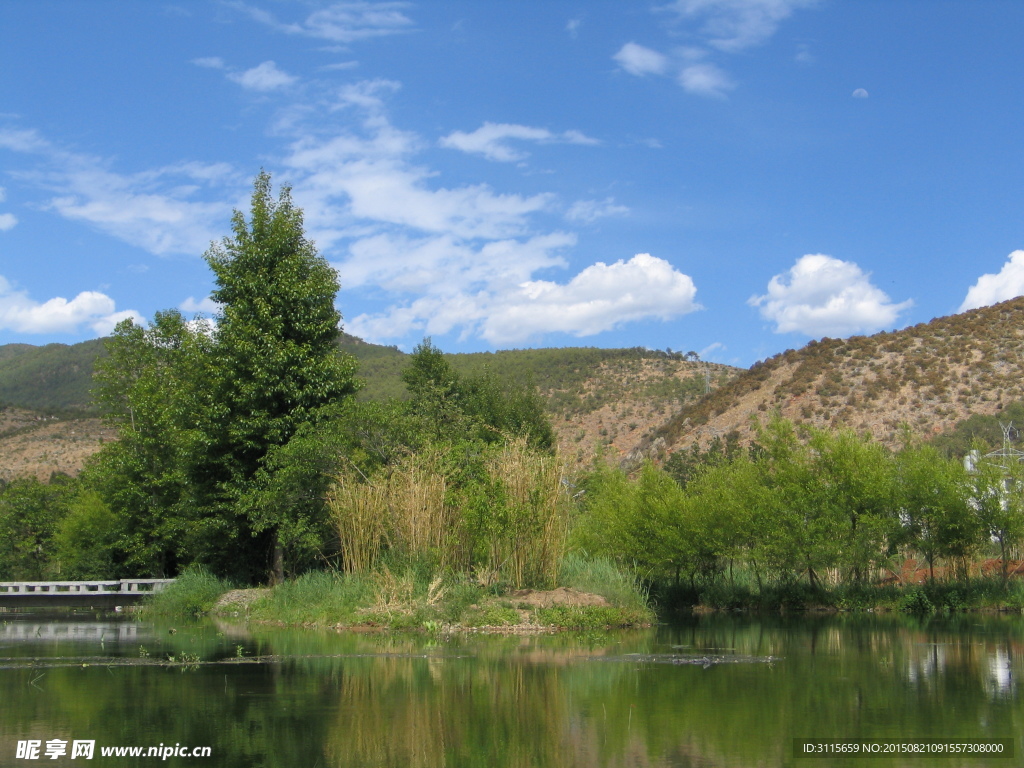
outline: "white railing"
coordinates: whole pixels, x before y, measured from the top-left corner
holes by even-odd
[[[138,595],[159,592],[167,585],[174,582],[174,579],[124,579],[107,581],[57,581],[35,582],[0,582],[0,595],[66,596],[113,595]]]

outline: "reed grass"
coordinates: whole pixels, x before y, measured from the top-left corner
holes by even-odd
[[[488,584],[506,584],[516,588],[553,586],[565,551],[572,503],[567,493],[567,467],[559,458],[530,449],[525,439],[515,439],[484,451],[479,473],[461,472],[443,448],[431,448],[409,455],[369,479],[351,471],[337,476],[328,495],[328,508],[341,543],[344,570],[350,574],[379,572],[381,561],[427,563],[447,571],[486,574]]]
[[[558,568],[566,550],[571,505],[567,490],[567,468],[561,457],[541,454],[529,449],[523,437],[506,443],[488,461],[488,472],[494,480],[501,483],[504,493],[504,508],[499,510],[493,529],[495,535],[491,538],[489,567],[503,573],[516,588],[527,586],[549,587],[554,585],[558,576]]]
[[[375,565],[386,536],[387,489],[380,483],[358,482],[350,473],[337,476],[327,495],[327,507],[339,536],[344,569],[349,573],[366,573]]]

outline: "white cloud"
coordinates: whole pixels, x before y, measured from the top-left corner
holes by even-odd
[[[462,240],[450,234],[415,239],[405,235],[379,234],[357,240],[351,245],[348,259],[336,266],[344,288],[379,286],[392,293],[434,293],[447,296],[460,292],[494,291],[515,288],[540,270],[566,266],[560,252],[576,243],[576,238],[573,234],[555,232],[522,239],[492,240],[481,245]]]
[[[370,232],[384,224],[410,228],[423,233],[448,234],[456,238],[504,239],[528,233],[528,216],[551,207],[553,195],[541,194],[528,197],[512,194],[497,194],[484,184],[449,188],[431,188],[428,183],[434,173],[409,162],[409,156],[421,146],[417,136],[393,128],[384,116],[375,89],[355,87],[343,95],[344,103],[364,109],[368,115],[364,123],[365,135],[361,136],[346,132],[323,138],[306,133],[293,143],[283,162],[300,179],[295,182],[296,197],[305,208],[312,235],[323,246],[352,235],[351,226],[370,226]]]
[[[852,98],[865,99],[870,97],[868,91],[862,88],[858,88],[852,92]]]
[[[18,223],[18,219],[13,214],[7,213],[0,213],[0,231],[7,231],[13,228]]]
[[[147,322],[144,317],[134,310],[121,311],[115,312],[110,314],[96,319],[88,324],[91,329],[100,337],[107,336],[111,334],[119,323],[127,319],[131,319],[135,325],[143,325]]]
[[[565,218],[570,221],[575,221],[591,223],[603,217],[629,214],[629,207],[615,204],[613,197],[609,197],[602,200],[581,200],[574,203],[566,212]]]
[[[775,333],[797,332],[810,336],[844,336],[860,332],[872,332],[894,324],[901,313],[914,304],[910,299],[895,305],[886,294],[870,282],[870,274],[864,273],[855,263],[843,261],[824,254],[809,254],[801,257],[787,273],[774,276],[769,282],[767,294],[753,297],[747,302],[752,306],[759,307],[762,317],[775,323]]]
[[[721,98],[725,96],[726,92],[735,88],[735,84],[723,70],[711,63],[694,64],[684,68],[679,75],[679,82],[686,91],[694,94]]]
[[[716,341],[700,350],[697,355],[703,360],[707,360],[712,354],[726,351],[727,347],[722,343]]]
[[[797,52],[794,57],[794,59],[798,64],[805,65],[810,65],[816,62],[816,56],[811,51],[810,46],[804,43],[797,45]]]
[[[484,321],[481,336],[495,344],[512,344],[552,332],[563,332],[578,336],[589,336],[610,330],[624,323],[648,319],[669,320],[700,308],[695,299],[696,289],[690,277],[676,270],[666,261],[647,254],[638,254],[628,261],[621,260],[609,265],[599,262],[586,268],[564,285],[547,281],[530,281],[521,285],[518,291],[500,297]]]
[[[339,271],[343,290],[354,290],[374,308],[348,322],[348,329],[371,340],[453,332],[493,341],[534,336],[547,330],[538,317],[553,318],[551,329],[586,336],[636,319],[674,317],[694,309],[692,281],[662,261],[645,256],[610,265],[594,264],[564,283],[552,276],[568,267],[567,252],[577,244],[576,234],[538,223],[560,213],[577,222],[628,212],[611,198],[578,201],[566,209],[552,193],[506,194],[485,184],[444,184],[435,169],[420,164],[416,155],[429,146],[420,135],[391,125],[384,102],[400,85],[383,79],[345,85],[330,98],[294,102],[273,123],[282,142],[273,176],[291,182],[296,203],[305,211],[306,232]],[[154,253],[202,253],[211,241],[224,233],[232,207],[245,208],[247,179],[228,166],[185,163],[129,175],[113,172],[109,161],[63,150],[31,132],[0,131],[0,146],[41,155],[40,169],[21,177],[53,191],[49,210],[94,226]],[[448,137],[464,150],[501,155],[502,147],[515,153],[515,142],[593,144],[597,141],[578,131],[555,132],[528,126],[486,124],[477,131]],[[87,304],[103,295],[86,294],[64,303],[97,328],[119,316],[111,304]],[[180,304],[185,312],[211,312],[209,301],[190,297]],[[36,306],[19,293],[19,318]]]
[[[33,153],[39,153],[47,151],[50,147],[49,143],[39,135],[37,131],[33,130],[2,128],[0,132],[0,148],[18,152]]]
[[[582,23],[582,18],[573,18],[568,21],[566,25],[566,30],[574,40],[578,37],[578,30]]]
[[[511,140],[528,141],[543,143],[563,143],[583,145],[595,145],[600,142],[576,130],[571,130],[558,134],[543,128],[536,128],[523,125],[485,122],[481,127],[470,133],[455,131],[439,140],[440,146],[455,149],[472,154],[479,154],[490,160],[504,162],[518,161],[526,158],[528,154],[514,148],[507,143]]]
[[[179,308],[182,312],[191,313],[216,314],[220,309],[220,305],[208,297],[198,301],[194,297],[190,296],[179,305]]]
[[[226,66],[222,58],[218,57],[202,57],[191,60],[191,63],[199,67],[215,69],[224,69]]]
[[[359,62],[354,60],[341,62],[325,65],[318,68],[322,71],[343,71],[353,69],[359,67]]]
[[[71,333],[79,331],[84,325],[100,335],[106,335],[123,319],[130,317],[139,322],[143,322],[141,315],[133,310],[116,312],[114,300],[102,293],[93,291],[82,292],[70,300],[59,297],[40,303],[32,300],[25,291],[17,291],[4,277],[0,275],[0,328],[26,334]]]
[[[629,41],[612,57],[628,73],[637,76],[641,76],[649,74],[664,74],[669,67],[669,59],[664,54]]]
[[[226,201],[203,202],[192,199],[201,191],[226,185],[241,191],[241,178],[227,163],[183,163],[125,176],[108,170],[109,163],[97,157],[67,151],[42,138],[37,132],[0,129],[0,148],[43,156],[43,169],[16,175],[55,193],[46,206],[66,218],[86,222],[120,239],[158,255],[181,253],[197,255],[205,251],[212,240],[220,236],[231,214],[232,204]]]
[[[631,259],[608,265],[599,262],[586,268],[565,284],[548,281],[525,281],[507,290],[465,290],[430,294],[377,315],[362,315],[350,321],[348,331],[365,338],[382,340],[404,336],[414,331],[441,335],[461,328],[463,337],[475,333],[495,345],[522,343],[547,333],[560,332],[585,337],[610,330],[624,323],[650,319],[668,320],[701,308],[694,300],[696,290],[690,277],[677,271],[666,261],[642,253]]]
[[[266,61],[253,68],[240,73],[227,74],[229,79],[239,84],[244,88],[263,92],[274,90],[288,86],[296,82],[297,78],[279,69],[274,61]]]
[[[712,48],[722,53],[733,54],[764,42],[775,33],[780,23],[798,9],[813,6],[818,0],[675,0],[657,10],[674,12],[678,21],[697,21],[701,25],[695,36],[702,44],[675,48],[670,56],[632,42],[627,43],[612,57],[624,70],[634,75],[671,75],[688,93],[723,99],[736,85],[724,70],[710,62],[694,63],[706,58]],[[803,50],[797,59],[806,63],[812,59]]]
[[[231,213],[231,206],[225,202],[197,202],[186,199],[197,189],[191,185],[157,191],[150,179],[116,174],[92,164],[86,164],[57,179],[64,193],[52,198],[49,206],[66,218],[84,221],[123,240],[157,255],[176,253],[201,254],[208,248],[211,241],[220,237]],[[173,175],[174,171],[167,169],[165,175]]]
[[[366,39],[408,32],[414,28],[413,22],[402,12],[410,6],[404,2],[355,2],[339,2],[313,12],[301,22],[287,23],[280,22],[271,13],[240,2],[233,2],[228,4],[246,13],[252,18],[280,32],[310,36],[344,44]]]
[[[673,60],[656,51],[628,42],[613,58],[629,73],[638,76],[650,74],[663,75],[674,72],[678,83],[690,94],[720,98],[724,97],[728,91],[735,88],[735,84],[727,74],[715,64],[707,62],[693,63],[704,57],[706,52],[699,49],[689,48],[676,49]]]
[[[1024,295],[1024,250],[1015,250],[1009,256],[999,273],[982,275],[968,291],[964,301],[958,311],[961,312],[990,305]]]
[[[675,11],[681,19],[701,19],[704,23],[700,31],[711,46],[724,52],[734,53],[764,42],[775,33],[780,23],[796,10],[816,5],[816,0],[676,0],[667,7]]]

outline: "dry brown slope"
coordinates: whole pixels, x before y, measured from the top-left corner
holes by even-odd
[[[898,331],[842,340],[827,338],[764,360],[696,404],[687,407],[645,437],[633,458],[641,454],[656,455],[707,443],[716,436],[738,431],[744,440],[752,435],[752,417],[764,417],[775,411],[794,421],[821,427],[845,427],[868,432],[886,444],[895,445],[901,424],[907,423],[917,435],[930,436],[951,427],[971,413],[995,414],[1005,403],[1024,398],[1024,296],[992,306],[942,318]]]
[[[46,481],[54,472],[75,475],[83,468],[86,459],[101,448],[103,443],[116,439],[116,432],[97,418],[68,419],[45,415],[19,408],[9,408],[0,412],[0,479],[5,481],[21,476],[33,476]]]
[[[687,404],[694,402],[704,395],[706,383],[713,390],[741,373],[741,369],[723,365],[668,357],[662,358],[628,359],[603,363],[585,379],[573,399],[575,406],[566,406],[563,391],[540,391],[549,404],[548,410],[561,454],[578,465],[588,465],[599,451],[614,462],[627,455],[650,430],[664,423]]]

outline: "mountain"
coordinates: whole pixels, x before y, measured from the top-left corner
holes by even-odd
[[[943,318],[897,331],[810,343],[799,350],[789,350],[755,365],[702,399],[687,406],[645,436],[630,458],[667,454],[736,431],[743,441],[752,435],[752,420],[776,412],[796,422],[821,427],[846,427],[868,432],[889,446],[897,445],[901,425],[907,424],[916,435],[930,437],[943,433],[971,414],[995,415],[1008,403],[1024,398],[1024,297]]]
[[[972,414],[994,415],[1014,401],[1024,400],[1024,297],[888,333],[815,341],[798,350],[788,350],[744,370],[693,360],[691,355],[644,349],[533,349],[450,355],[453,366],[462,374],[490,373],[536,384],[547,405],[562,451],[579,463],[586,463],[599,451],[611,459],[624,458],[628,464],[644,456],[660,456],[736,432],[743,441],[752,436],[752,420],[776,412],[800,424],[865,431],[892,447],[897,444],[902,424],[924,438],[944,434]],[[103,351],[101,339],[74,345],[0,345],[0,403],[10,405],[0,421],[0,478],[26,472],[47,476],[53,471],[76,472],[85,456],[113,434],[92,416],[88,395],[93,360]],[[400,374],[408,357],[402,351],[344,335],[339,346],[357,357],[365,385],[359,396],[371,399],[405,396]]]
[[[563,452],[582,464],[589,461],[598,450],[614,460],[627,454],[642,435],[659,425],[685,404],[693,402],[738,374],[741,369],[699,362],[681,353],[640,348],[622,349],[566,348],[510,350],[491,353],[452,354],[448,356],[456,370],[465,375],[490,374],[536,385],[545,402]],[[71,345],[54,344],[41,347],[18,344],[0,346],[0,480],[27,473],[45,479],[55,472],[77,473],[85,458],[116,434],[99,420],[89,397],[93,363],[104,352],[102,339]],[[409,356],[394,347],[375,345],[343,333],[338,346],[359,360],[358,375],[365,383],[358,396],[364,399],[383,399],[408,395],[400,376]]]

